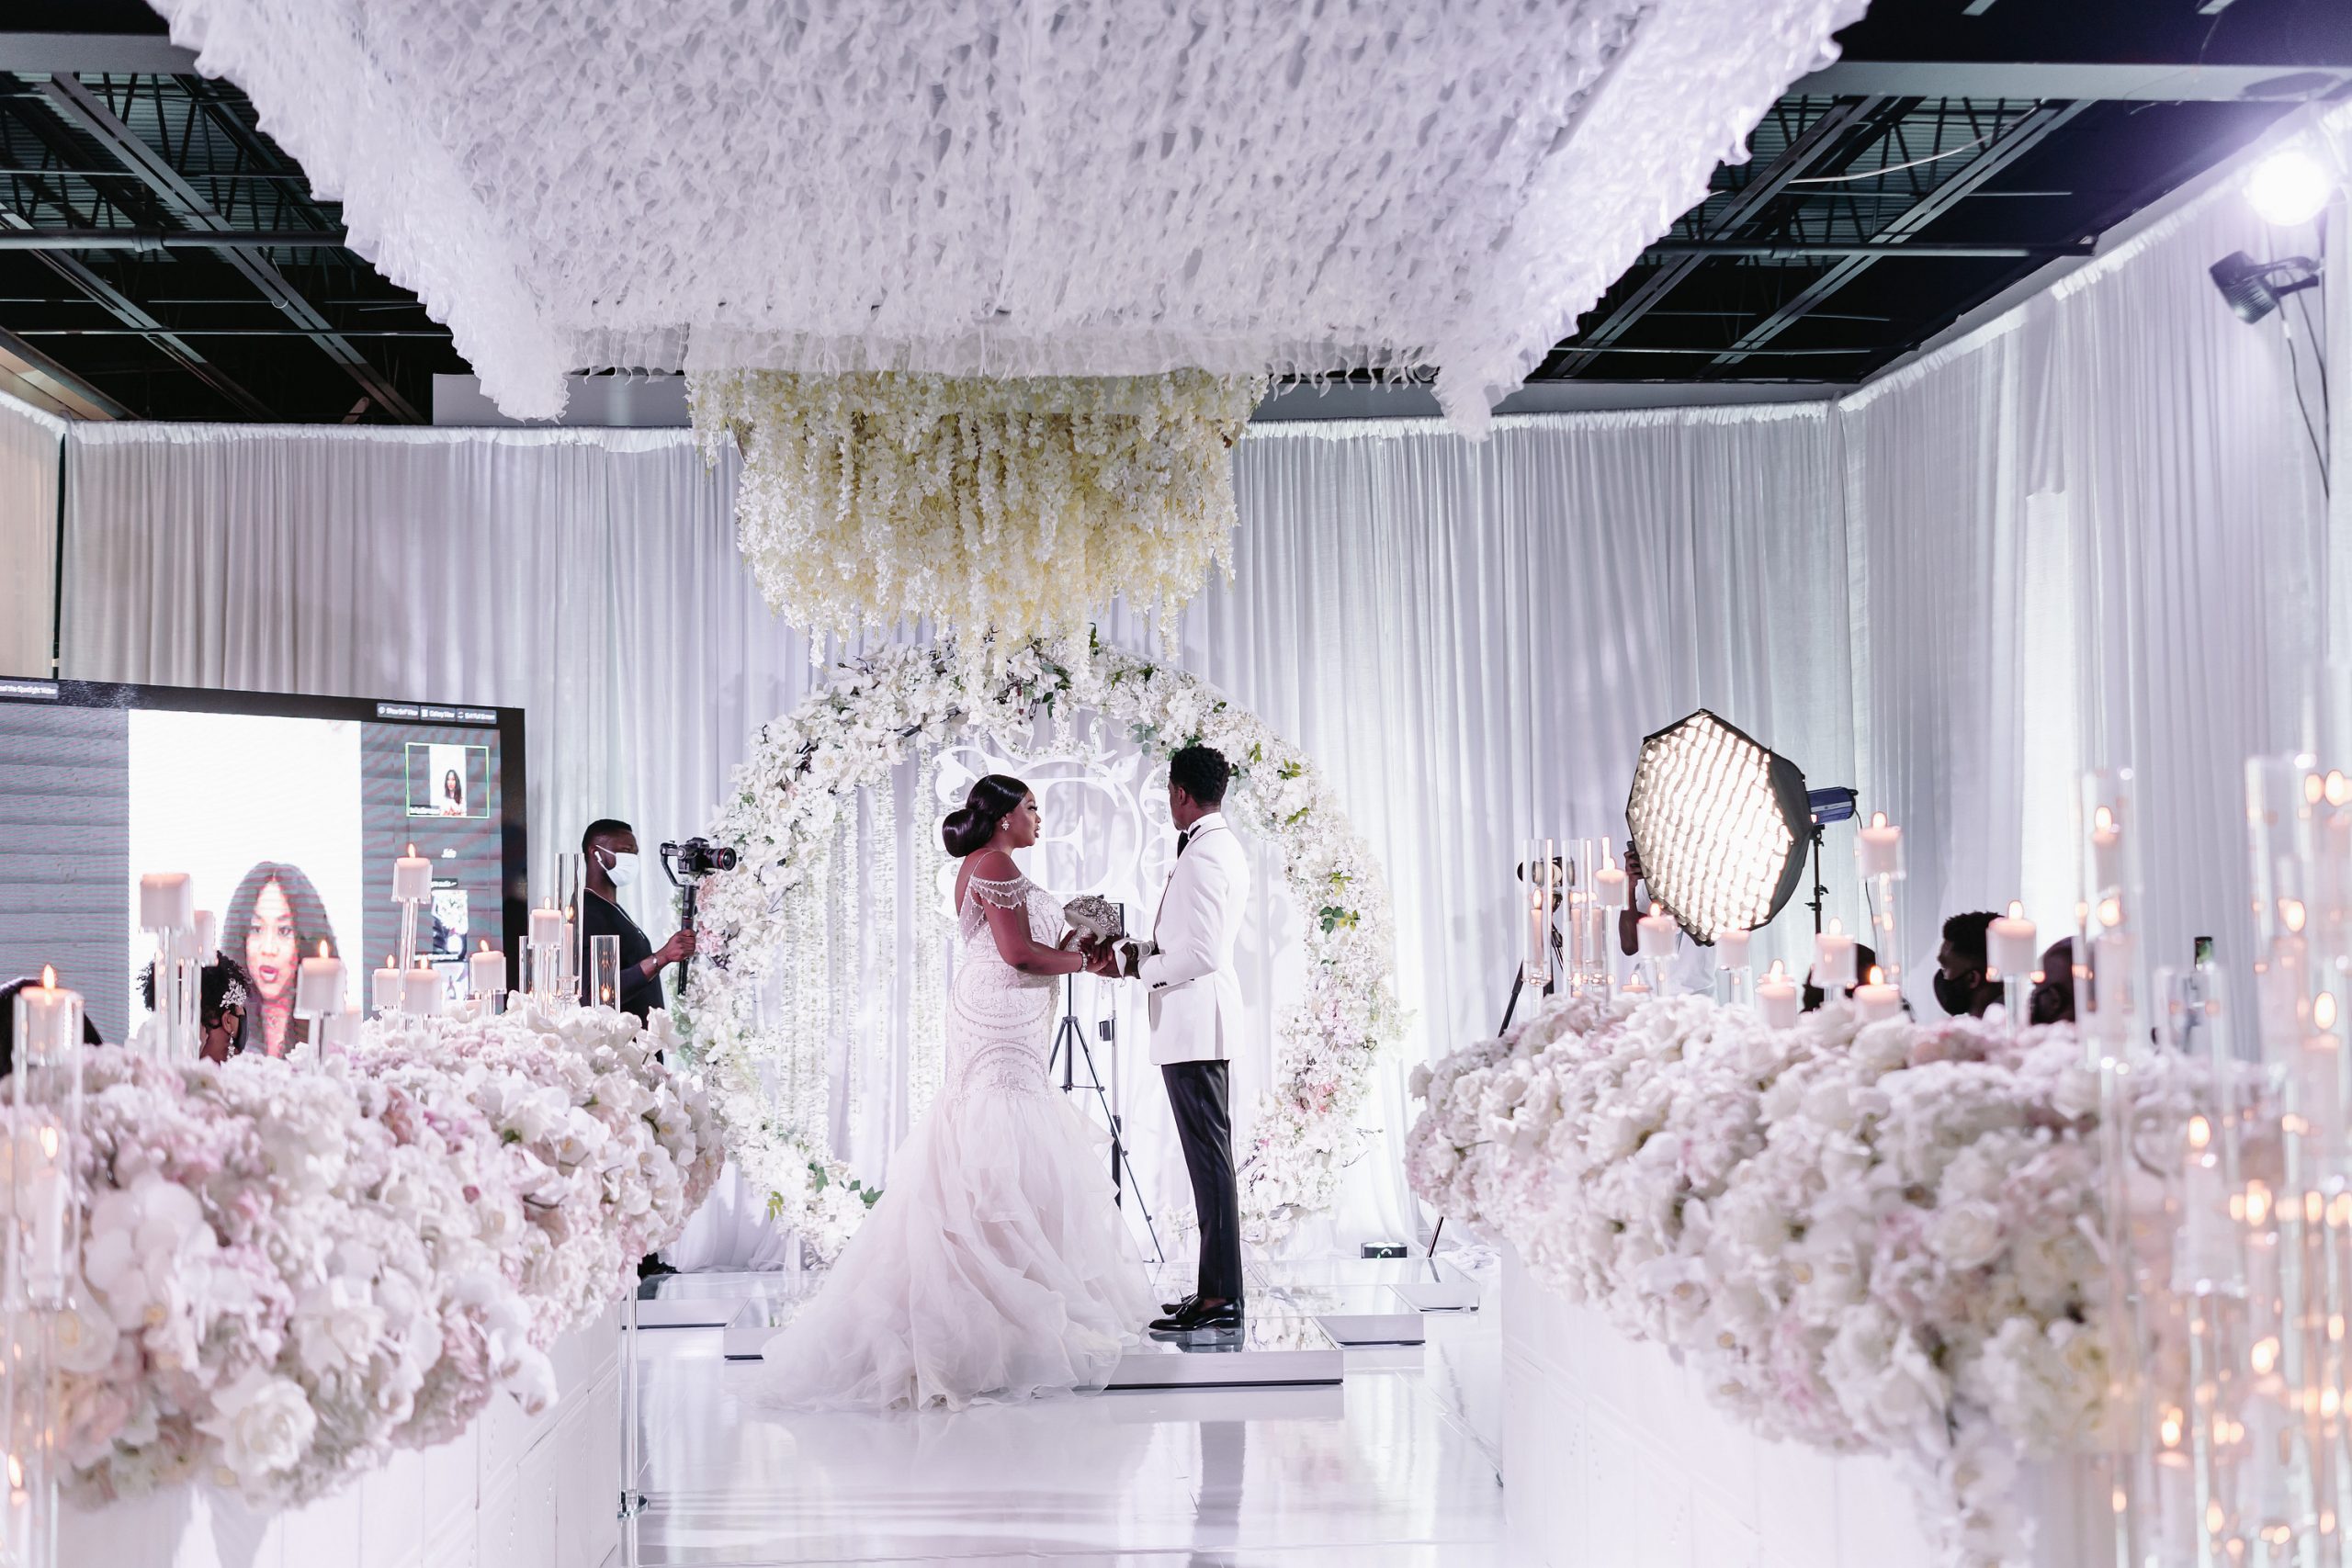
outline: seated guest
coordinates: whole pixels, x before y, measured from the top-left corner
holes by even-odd
[[[2075,1021],[2075,999],[2072,938],[2064,938],[2053,943],[2041,955],[2041,978],[2033,985],[2029,1000],[2029,1022],[2039,1025]]]
[[[22,976],[0,986],[0,1078],[13,1071],[15,1014],[14,998],[19,990],[41,984],[39,976]],[[87,1045],[99,1045],[105,1043],[96,1027],[85,1013],[83,1021],[84,1043]]]
[[[200,1053],[205,1059],[219,1064],[246,1049],[245,1027],[253,994],[251,977],[241,964],[223,954],[200,971],[198,1016],[200,1034]],[[154,972],[152,962],[140,974],[141,1003],[152,1012],[155,1005]]]
[[[1855,953],[1857,981],[1841,988],[1842,994],[1850,999],[1858,986],[1868,979],[1871,970],[1880,963],[1874,949],[1866,944],[1856,943]],[[1817,1011],[1825,1005],[1826,995],[1823,988],[1814,984],[1809,974],[1802,992],[1802,1010],[1806,1012]],[[1907,1013],[1907,1001],[1905,1005]]]
[[[1943,923],[1938,971],[1931,985],[1936,998],[1949,1015],[1980,1017],[2003,998],[2001,982],[1989,976],[1987,931],[1996,915],[1990,911],[1973,911],[1952,916]]]

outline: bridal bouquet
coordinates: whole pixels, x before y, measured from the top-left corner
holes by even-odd
[[[717,1178],[724,1154],[701,1091],[669,1073],[629,1017],[579,1011],[548,1023],[522,1018],[370,1021],[350,1054],[308,1064],[253,1056],[166,1066],[112,1047],[88,1055],[83,1287],[58,1325],[65,1449],[76,1500],[89,1506],[181,1481],[205,1481],[266,1508],[322,1496],[400,1449],[422,1449],[454,1438],[502,1389],[536,1412],[555,1396],[548,1346],[633,1287],[638,1258],[673,1239]]]
[[[1916,1477],[1932,1536],[1952,1563],[2024,1561],[2030,1546],[2012,1497],[2018,1462],[2087,1445],[2098,1436],[2106,1389],[2096,1124],[2099,1084],[2068,1027],[2007,1034],[1970,1024],[1860,1023],[1842,1006],[1773,1032],[1748,1011],[1686,997],[1613,1010],[1583,999],[1544,1010],[1517,1031],[1416,1071],[1413,1089],[1429,1102],[1408,1135],[1408,1175],[1417,1192],[1447,1214],[1515,1246],[1532,1273],[1572,1300],[1593,1303],[1624,1333],[1665,1344],[1700,1367],[1715,1399],[1768,1436],[1896,1457]],[[2143,1189],[2179,1134],[2203,1069],[2171,1055],[2135,1064],[2130,1091]]]

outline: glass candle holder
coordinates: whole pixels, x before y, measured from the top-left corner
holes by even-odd
[[[620,1006],[622,976],[619,936],[616,935],[599,935],[589,940],[591,996],[594,1006],[608,1010],[617,1010]]]
[[[1559,893],[1559,872],[1555,841],[1547,838],[1528,839],[1519,871],[1522,955],[1521,979],[1526,988],[1542,991],[1550,989],[1554,977],[1551,936],[1555,901]]]

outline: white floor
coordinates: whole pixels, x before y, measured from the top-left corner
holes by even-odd
[[[1350,1350],[1341,1387],[1137,1392],[930,1416],[779,1416],[755,1409],[742,1398],[758,1363],[725,1361],[718,1328],[669,1328],[642,1334],[646,1510],[639,1524],[639,1560],[645,1564],[921,1563],[1199,1568],[1449,1568],[1502,1561],[1503,1511],[1498,1472],[1498,1332],[1491,1292],[1484,1312],[1428,1314],[1423,1347]]]

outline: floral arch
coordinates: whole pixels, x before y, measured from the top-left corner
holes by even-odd
[[[829,1045],[797,1005],[840,981],[800,959],[839,919],[845,895],[835,846],[861,816],[869,832],[889,808],[894,769],[933,761],[948,745],[975,739],[1015,750],[1026,740],[1039,715],[1088,711],[1161,761],[1187,743],[1215,745],[1235,764],[1226,811],[1282,855],[1283,880],[1304,927],[1304,992],[1277,1021],[1274,1070],[1238,1174],[1245,1236],[1268,1246],[1329,1204],[1362,1138],[1354,1123],[1377,1048],[1395,1032],[1392,929],[1385,881],[1309,760],[1260,720],[1193,676],[1091,641],[1073,651],[1037,643],[963,659],[951,646],[900,647],[833,669],[792,715],[762,727],[711,828],[713,837],[741,851],[738,869],[711,876],[702,886],[698,916],[709,961],[695,964],[677,1007],[679,1028],[707,1077],[736,1160],[767,1200],[769,1215],[831,1259],[874,1201],[833,1151]],[[917,968],[917,1006],[937,1008],[941,981]],[[874,887],[874,897],[896,897],[895,866]]]

